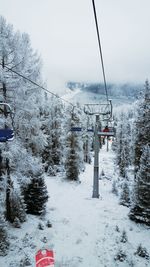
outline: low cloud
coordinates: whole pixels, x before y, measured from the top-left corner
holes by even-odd
[[[8,22],[13,24],[15,28],[29,33],[32,43],[33,48],[38,50],[43,59],[44,67],[44,76],[50,88],[59,87],[69,80],[96,82],[102,81],[102,72],[98,48],[98,46],[91,0],[26,0],[0,0],[1,14],[6,18]],[[119,82],[123,81],[136,82],[142,82],[149,77],[150,63],[150,55],[149,51],[150,43],[150,37],[147,31],[150,21],[149,16],[150,4],[150,0],[123,0],[125,1],[116,0],[112,1],[108,0],[95,0],[98,18],[107,80],[111,82]]]

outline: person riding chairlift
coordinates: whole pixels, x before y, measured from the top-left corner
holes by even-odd
[[[103,132],[109,132],[109,129],[107,125],[103,130]]]

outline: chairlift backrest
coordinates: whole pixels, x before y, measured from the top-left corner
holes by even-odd
[[[70,131],[73,132],[78,132],[82,131],[82,128],[80,127],[71,127]]]
[[[7,128],[5,129],[0,129],[0,142],[12,141],[14,137],[14,134],[13,129]]]
[[[1,102],[0,105],[0,112],[5,118],[5,124],[4,126],[0,128],[0,142],[12,141],[14,137],[13,124],[12,113],[10,105],[6,103]],[[9,115],[11,122],[11,127],[9,127],[8,128],[7,123],[8,118],[7,120],[8,115]]]
[[[94,132],[94,129],[93,128],[89,128],[88,127],[87,132]]]

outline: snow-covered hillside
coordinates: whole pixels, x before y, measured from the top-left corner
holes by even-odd
[[[65,97],[66,97],[68,101],[69,98],[71,102],[76,103],[84,104],[89,103],[96,103],[105,102],[106,100],[106,96],[104,95],[99,94],[92,92],[81,91],[83,90],[79,88],[78,88],[71,90],[69,88],[66,91]],[[125,97],[110,97],[112,100],[114,106],[118,106],[123,104],[127,105],[133,103],[134,99],[129,98]]]
[[[92,199],[93,168],[93,164],[87,165],[85,170],[80,176],[80,182],[70,182],[63,180],[61,175],[53,177],[46,177],[46,181],[48,188],[50,198],[47,207],[47,212],[46,217],[40,218],[30,215],[27,222],[22,225],[22,229],[10,229],[9,234],[11,237],[11,245],[9,254],[4,257],[0,257],[0,266],[11,267],[19,267],[20,259],[29,258],[31,263],[27,266],[35,266],[34,258],[37,251],[42,248],[49,248],[54,250],[55,255],[56,267],[111,267],[121,266],[124,267],[133,266],[140,267],[149,266],[149,261],[135,254],[137,248],[140,243],[150,251],[149,243],[150,237],[150,232],[148,227],[135,223],[129,220],[128,215],[129,209],[118,204],[118,197],[112,193],[112,182],[117,176],[117,171],[114,166],[114,155],[112,151],[107,152],[105,145],[100,153],[100,174],[103,169],[104,175],[100,181],[100,199]],[[127,256],[123,262],[114,259],[122,251]],[[125,229],[128,241],[121,241],[122,234]],[[46,225],[48,219],[53,225],[49,229]],[[39,230],[39,222],[43,229]]]

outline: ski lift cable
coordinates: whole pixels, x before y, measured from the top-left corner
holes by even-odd
[[[57,98],[58,98],[74,107],[75,108],[77,108],[77,106],[76,106],[72,103],[67,100],[66,100],[54,93],[50,91],[41,85],[40,85],[34,81],[29,78],[25,76],[20,73],[19,73],[11,68],[10,68],[6,66],[3,67],[5,68],[9,71],[16,74],[17,75],[21,77],[31,83],[45,91],[50,94],[56,97]],[[0,63],[1,67],[2,65],[2,63]]]
[[[69,104],[71,106],[72,106],[74,112],[74,109],[79,110],[81,112],[83,109],[82,105],[81,107],[79,107],[70,102],[55,94],[44,87],[35,82],[23,75],[14,70],[13,69],[6,66],[3,67],[5,68],[9,71],[16,74],[17,75],[21,77],[29,82],[33,84],[50,94]],[[18,108],[23,111],[28,111],[20,107]],[[1,62],[0,65],[2,65]]]
[[[108,93],[106,79],[104,64],[103,56],[102,51],[101,41],[100,36],[98,24],[96,9],[95,2],[96,1],[92,0],[93,6],[94,15],[96,27],[98,40],[99,48],[100,56],[101,60],[102,68],[104,83],[105,90],[106,94],[107,102],[108,100]]]

